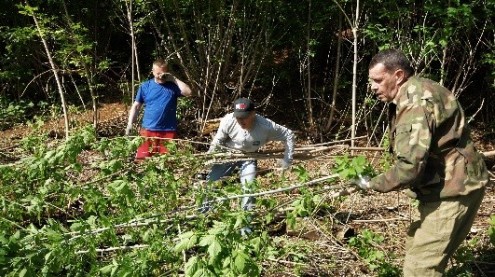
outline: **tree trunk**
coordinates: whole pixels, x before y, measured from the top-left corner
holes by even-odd
[[[59,77],[57,68],[54,62],[50,51],[47,43],[43,35],[43,32],[34,12],[30,15],[32,16],[41,40],[45,49],[53,74],[55,78],[58,90],[60,97],[62,108],[64,116],[65,134],[65,139],[68,140],[69,138],[69,123],[65,99],[62,84]],[[29,6],[29,4],[26,0],[25,4]]]
[[[339,14],[339,26],[338,30],[339,32],[337,38],[338,36],[337,44],[335,68],[333,84],[332,96],[332,100],[330,114],[327,123],[325,127],[325,132],[329,132],[331,128],[335,111],[336,109],[336,96],[337,96],[339,80],[340,70],[339,71],[340,65],[341,50],[342,40],[342,35],[341,31],[342,27],[342,16],[343,15]]]

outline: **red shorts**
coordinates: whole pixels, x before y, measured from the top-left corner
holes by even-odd
[[[176,138],[176,131],[150,131],[143,128],[140,132],[141,136],[145,137],[145,141],[139,146],[137,150],[135,159],[143,159],[149,157],[159,153],[161,154],[169,152],[165,145],[167,139],[172,139]]]

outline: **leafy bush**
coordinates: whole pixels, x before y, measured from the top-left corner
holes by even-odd
[[[347,156],[341,156],[343,157],[338,157],[334,160],[336,165],[334,171],[339,174],[341,178],[346,179],[351,179],[355,178],[359,175],[371,177],[375,175],[374,169],[373,168],[365,156],[357,156],[352,158],[352,159]]]
[[[138,166],[128,161],[129,155],[137,149],[139,138],[132,141],[122,138],[96,140],[93,127],[88,126],[61,143],[43,144],[45,137],[28,136],[22,144],[27,155],[13,166],[0,165],[0,276],[35,276],[40,274],[55,276],[107,275],[114,276],[151,276],[161,274],[171,276],[185,274],[191,276],[205,275],[218,276],[257,276],[261,274],[261,265],[269,250],[273,252],[272,244],[265,232],[243,238],[239,231],[247,222],[248,214],[219,206],[214,215],[194,215],[195,206],[190,205],[198,194],[198,190],[190,187],[192,176],[204,162],[192,155],[189,148],[168,147],[175,155],[164,155],[148,159]]]
[[[379,249],[379,245],[384,242],[384,237],[380,235],[376,234],[369,230],[365,229],[362,233],[355,237],[350,238],[348,244],[353,247],[357,249],[359,256],[363,258],[365,262],[369,265],[370,269],[374,271],[378,276],[400,276],[400,269],[387,262],[386,256],[385,252]]]
[[[0,97],[0,130],[4,130],[9,128],[16,124],[26,122],[26,117],[27,111],[33,108],[34,104],[31,102],[20,101],[18,102],[9,102],[5,97]]]

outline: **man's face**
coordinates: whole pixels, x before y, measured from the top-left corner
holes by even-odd
[[[161,67],[157,65],[153,65],[152,69],[152,73],[155,78],[158,82],[162,81],[165,77],[166,76],[165,73],[167,73],[167,67],[163,66],[164,67]],[[162,77],[164,78],[161,78]]]
[[[400,69],[393,72],[388,71],[382,63],[378,63],[373,67],[369,70],[369,76],[371,87],[371,89],[379,100],[383,102],[390,102],[394,99],[403,80],[404,76],[404,72]]]
[[[253,111],[251,111],[247,117],[243,118],[236,117],[236,119],[241,128],[246,130],[250,130],[253,126],[255,118],[255,112]]]

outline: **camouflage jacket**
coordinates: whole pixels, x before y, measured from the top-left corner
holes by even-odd
[[[455,97],[449,90],[430,80],[417,77],[411,77],[400,87],[394,99],[389,105],[389,125],[391,150],[394,156],[395,164],[385,172],[372,179],[369,183],[374,190],[384,192],[402,189],[410,189],[416,198],[423,201],[433,201],[459,195],[465,195],[477,189],[484,187],[488,181],[488,173],[482,155],[476,151],[470,137],[463,110]]]

